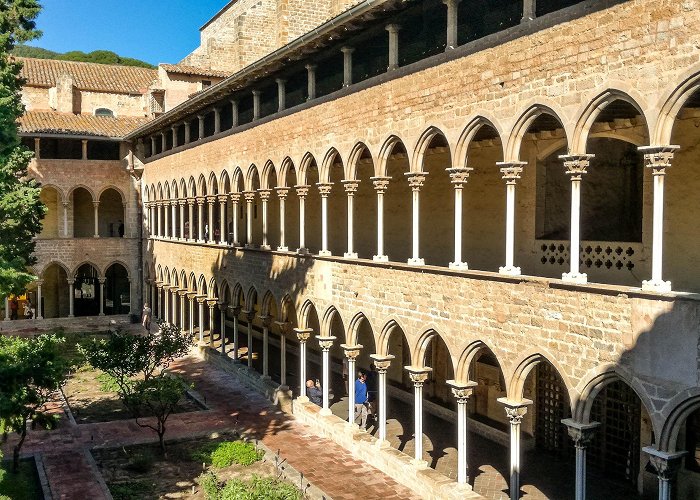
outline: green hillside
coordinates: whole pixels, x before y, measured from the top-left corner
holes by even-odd
[[[15,56],[45,59],[50,59],[96,63],[103,64],[143,67],[148,68],[155,68],[155,66],[140,60],[120,56],[112,51],[102,50],[98,50],[88,53],[80,51],[73,51],[62,53],[52,51],[38,47],[34,47],[25,45],[17,45],[12,52]]]

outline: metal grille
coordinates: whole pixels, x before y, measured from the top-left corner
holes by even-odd
[[[535,435],[537,449],[559,453],[564,453],[572,448],[567,433],[566,427],[561,423],[562,419],[570,417],[570,407],[566,390],[561,378],[551,364],[544,362],[537,364],[536,371],[537,382],[536,399],[536,430]]]
[[[623,382],[617,381],[605,387],[595,400],[592,408],[591,419],[600,422],[601,426],[596,434],[588,453],[588,459],[593,466],[604,472],[607,477],[623,480],[636,485],[639,470],[640,450],[640,435],[641,403],[638,397],[630,387]]]

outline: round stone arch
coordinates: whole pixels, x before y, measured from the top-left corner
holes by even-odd
[[[678,450],[677,443],[678,437],[681,427],[692,413],[700,409],[700,387],[693,387],[678,394],[671,400],[666,405],[664,409],[661,413],[664,418],[663,422],[656,447],[660,451],[671,453],[684,450]]]
[[[123,260],[119,259],[115,259],[110,261],[109,262],[104,268],[104,272],[107,273],[106,272],[112,265],[117,264],[121,265],[127,272],[128,279],[131,280],[132,278],[132,272],[129,267]],[[105,275],[102,275],[102,277],[106,277],[106,273]]]
[[[499,138],[502,149],[505,145],[503,128],[499,122],[492,116],[485,114],[481,114],[471,119],[460,135],[454,148],[453,159],[453,166],[456,168],[464,168],[468,167],[468,152],[471,143],[483,127],[490,127],[495,131]],[[505,153],[502,150],[502,155]]]
[[[231,186],[230,177],[228,172],[225,168],[220,174],[218,184],[219,190],[219,194],[227,194],[231,192]]]
[[[209,293],[208,297],[212,299],[217,299],[220,297],[219,290],[219,286],[215,277],[212,277],[209,281]]]
[[[631,89],[627,92],[614,88],[609,88],[596,96],[589,103],[585,104],[583,108],[577,115],[573,134],[570,141],[570,148],[571,154],[586,154],[586,146],[592,125],[600,114],[607,106],[616,101],[622,101],[628,103],[637,110],[647,123],[647,135],[649,132],[647,115],[644,111],[643,98]]]
[[[199,279],[197,281],[198,285],[197,290],[199,295],[207,297],[209,296],[208,291],[208,289],[204,275],[200,275]]]
[[[61,268],[65,271],[67,279],[70,279],[73,275],[66,264],[59,260],[53,259],[44,265],[40,271],[35,274],[38,276],[43,276],[46,271],[52,266],[55,265]]]
[[[100,267],[92,261],[88,260],[84,260],[79,263],[75,266],[74,266],[72,271],[69,276],[74,277],[80,268],[84,265],[88,265],[92,266],[100,277],[104,277],[104,273]],[[167,273],[167,266],[166,271]]]
[[[554,368],[561,379],[568,395],[571,413],[573,414],[574,410],[574,402],[579,400],[577,392],[563,368],[550,353],[540,348],[534,348],[525,351],[513,365],[513,369],[504,368],[503,371],[507,386],[507,398],[512,401],[518,402],[524,400],[524,389],[527,378],[536,365],[542,362],[547,362]]]
[[[696,65],[683,74],[679,83],[673,83],[671,88],[664,93],[665,97],[659,100],[658,108],[659,112],[653,124],[647,123],[652,131],[650,141],[651,145],[669,145],[671,140],[673,128],[678,114],[689,98],[694,94],[700,90],[700,66]]]
[[[99,197],[97,197],[95,191],[91,188],[84,184],[77,184],[73,186],[68,192],[66,196],[67,200],[71,199],[75,191],[79,189],[83,189],[87,191],[91,196],[93,202],[99,200]]]
[[[426,173],[424,162],[425,153],[435,138],[442,136],[447,144],[448,146],[448,155],[450,159],[450,166],[454,166],[454,159],[452,154],[454,150],[446,133],[441,129],[436,126],[429,126],[418,138],[415,145],[412,149],[413,153],[411,157],[410,168],[410,172],[422,173]]]
[[[567,141],[570,136],[566,123],[562,118],[563,114],[557,110],[557,106],[553,103],[541,100],[536,103],[529,106],[524,113],[522,113],[516,121],[509,134],[505,143],[504,154],[504,161],[509,162],[520,161],[520,152],[524,136],[532,124],[542,115],[550,115],[558,121],[564,130]]]

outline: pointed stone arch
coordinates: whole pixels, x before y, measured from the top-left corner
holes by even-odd
[[[498,136],[501,143],[501,153],[504,154],[505,141],[503,139],[504,134],[503,129],[499,122],[494,118],[482,114],[471,119],[461,134],[454,149],[453,160],[453,166],[456,168],[463,168],[468,167],[468,153],[470,145],[477,135],[484,127],[488,127],[494,130]]]
[[[450,145],[446,135],[442,130],[435,126],[429,126],[420,136],[416,142],[411,159],[410,167],[412,172],[425,172],[424,163],[425,153],[436,138],[442,137],[447,145],[449,158],[450,158],[450,165],[453,165],[453,158],[452,153],[453,149]]]

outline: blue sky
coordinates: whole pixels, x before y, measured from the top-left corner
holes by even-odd
[[[79,50],[86,52],[101,49],[111,50],[122,56],[137,58],[155,64],[162,62],[175,63],[199,45],[199,28],[226,4],[229,0],[41,0],[44,9],[37,20],[37,26],[45,34],[29,44],[60,52]]]

